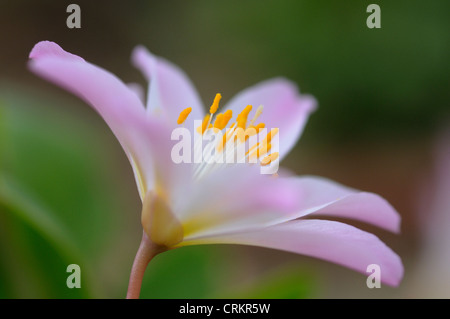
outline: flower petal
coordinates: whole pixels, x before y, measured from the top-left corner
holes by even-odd
[[[400,228],[400,216],[392,206],[384,199],[377,194],[358,191],[339,184],[333,181],[324,178],[307,176],[305,177],[292,177],[292,187],[296,188],[298,195],[302,201],[302,206],[300,210],[292,216],[292,219],[302,217],[308,215],[312,216],[321,215],[349,218],[369,223],[396,233],[398,233]]]
[[[360,192],[323,178],[317,177],[281,177],[275,178],[260,174],[255,167],[243,166],[227,167],[227,168],[205,177],[202,181],[184,193],[184,200],[179,201],[175,210],[184,213],[179,217],[186,228],[186,238],[191,239],[223,233],[257,229],[282,223],[309,215],[322,215],[349,218],[369,223],[394,232],[399,232],[400,218],[397,212],[382,198],[376,194]]]
[[[250,167],[246,165],[233,165],[204,176],[200,182],[193,185],[190,189],[186,189],[182,197],[173,209],[183,224],[186,238],[194,238],[202,236],[240,230],[265,227],[272,224],[282,216],[288,217],[301,206],[295,188],[291,187],[289,180],[259,174],[259,167]]]
[[[42,58],[50,58],[52,57],[57,58],[61,58],[66,60],[70,60],[84,62],[84,59],[76,55],[70,53],[62,49],[60,46],[53,42],[49,41],[41,41],[34,46],[29,54],[29,58],[34,60]]]
[[[225,234],[221,236],[207,237],[181,243],[179,246],[199,244],[240,244],[265,247],[283,250],[322,259],[341,265],[365,274],[369,265],[374,264],[379,265],[381,270],[381,281],[388,285],[398,286],[403,276],[403,266],[400,257],[375,236],[344,223],[322,220],[296,220],[254,231]]]
[[[160,123],[147,117],[143,106],[137,94],[110,72],[87,62],[83,59],[65,51],[55,43],[47,41],[37,43],[30,54],[31,60],[29,64],[30,69],[37,74],[79,96],[89,104],[99,113],[109,126],[123,147],[132,165],[140,193],[142,199],[148,190],[155,187],[156,171],[161,176],[165,177],[171,170],[172,161],[167,160],[170,156],[170,149],[168,143],[170,139],[170,132]],[[161,178],[157,179],[170,183],[170,178]]]
[[[140,84],[132,82],[133,83],[127,83],[128,88],[136,94],[143,105],[145,102],[145,92],[143,88]]]
[[[246,89],[235,96],[230,102],[226,104],[225,109],[232,109],[234,117],[240,113],[246,105],[251,105],[255,109],[260,105],[264,106],[263,112],[255,123],[265,123],[267,128],[279,128],[279,152],[281,160],[287,154],[296,143],[302,132],[310,113],[315,110],[317,103],[313,96],[300,94],[295,84],[288,80],[283,78],[274,78],[260,83]],[[249,118],[253,117],[250,113]]]
[[[193,126],[193,121],[203,119],[204,111],[202,103],[194,86],[185,73],[179,68],[165,59],[152,55],[145,47],[139,46],[133,51],[132,60],[135,66],[140,69],[149,82],[149,88],[147,104],[147,111],[157,114],[163,113],[170,126],[175,126],[179,115],[182,110],[188,107],[193,108],[185,124],[190,130]]]

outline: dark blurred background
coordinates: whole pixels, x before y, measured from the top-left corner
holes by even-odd
[[[429,297],[418,292],[424,288],[415,286],[417,265],[422,256],[427,236],[423,230],[427,220],[434,217],[424,204],[431,199],[434,165],[433,149],[438,132],[450,125],[449,1],[293,1],[75,1],[81,8],[81,29],[68,29],[66,7],[74,1],[22,1],[2,0],[0,10],[0,298],[124,297],[130,268],[140,237],[140,204],[130,167],[118,143],[100,118],[79,99],[30,73],[26,67],[28,54],[35,43],[44,40],[55,41],[65,49],[109,70],[127,82],[145,83],[141,75],[130,63],[131,49],[140,44],[180,66],[192,79],[206,105],[218,91],[222,93],[224,103],[245,87],[275,76],[285,76],[299,84],[301,91],[316,96],[320,107],[311,117],[300,142],[283,164],[298,174],[322,175],[353,187],[378,193],[394,205],[403,217],[402,234],[397,236],[360,223],[352,224],[375,233],[403,257],[406,273],[401,288],[367,289],[364,276],[335,265],[305,257],[260,248],[221,246],[190,247],[169,252],[158,257],[147,271],[142,297],[210,298],[219,297],[293,298],[312,297]],[[83,289],[69,290],[65,284],[65,267],[72,262],[82,266]],[[372,2],[381,7],[381,30],[366,27],[367,7]],[[449,289],[440,296],[450,297]]]

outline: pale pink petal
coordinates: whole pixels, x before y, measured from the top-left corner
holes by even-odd
[[[170,131],[154,119],[150,119],[146,116],[145,109],[137,94],[131,90],[113,74],[78,57],[65,51],[55,43],[46,41],[36,44],[30,54],[31,60],[29,64],[30,69],[37,74],[79,96],[94,108],[102,117],[109,126],[121,144],[132,164],[141,197],[145,194],[146,190],[154,188],[155,172],[164,177],[168,174],[172,175],[176,173],[171,171],[170,151],[168,143],[170,139]],[[166,183],[170,183],[170,179],[158,178]],[[143,183],[144,187],[139,186]]]
[[[253,105],[253,110],[249,117],[250,120],[260,104],[264,106],[262,115],[257,119],[256,124],[261,122],[265,124],[267,128],[279,128],[279,151],[281,160],[287,154],[296,143],[300,136],[311,112],[315,110],[317,103],[315,99],[309,95],[300,95],[297,86],[289,80],[282,78],[276,78],[259,83],[246,89],[236,95],[230,102],[226,104],[225,109],[232,109],[234,118],[248,105]]]
[[[184,163],[175,164],[171,157],[171,150],[176,141],[171,141],[171,136],[172,130],[163,122],[158,119],[144,116],[145,121],[136,121],[132,124],[135,126],[127,131],[133,147],[133,159],[138,163],[132,163],[134,171],[139,168],[145,184],[140,190],[141,200],[150,189],[166,199],[171,204],[174,198],[180,196],[181,192],[191,180],[192,175],[191,170],[193,165]]]
[[[190,238],[230,231],[259,228],[274,224],[282,215],[286,218],[299,210],[300,204],[296,189],[292,188],[289,180],[259,174],[259,168],[245,165],[235,165],[212,173],[202,178],[201,182],[193,184],[189,189],[185,189],[184,196],[175,204],[175,213],[179,212],[179,217],[185,229],[185,237]]]
[[[349,218],[369,223],[376,226],[380,227],[395,233],[399,233],[401,219],[398,213],[385,199],[374,193],[361,192],[346,197],[312,213],[311,216],[322,215]]]
[[[143,88],[140,84],[132,82],[133,83],[127,83],[128,88],[132,91],[137,95],[139,99],[142,103],[143,105],[145,102],[145,92]]]
[[[308,215],[312,216],[321,215],[349,218],[369,223],[396,233],[400,232],[400,223],[401,219],[397,211],[384,199],[377,194],[358,191],[321,177],[308,177],[296,177],[290,178],[292,182],[291,186],[297,190],[297,193],[302,203],[300,210],[291,216],[291,219],[302,217]],[[284,215],[279,221],[281,222],[286,221]]]
[[[381,281],[387,285],[398,286],[403,276],[403,266],[400,257],[375,236],[344,223],[322,220],[296,220],[258,230],[225,234],[217,236],[206,237],[184,242],[179,245],[183,246],[201,244],[239,244],[257,246],[283,250],[318,258],[338,264],[368,275],[367,266],[374,264],[379,265],[381,270]]]
[[[83,63],[84,59],[76,55],[70,53],[62,49],[60,46],[53,42],[49,41],[41,41],[34,46],[31,51],[29,55],[29,59],[49,58],[53,57],[56,58],[61,58],[67,60],[80,61]]]
[[[360,192],[323,178],[317,177],[275,177],[264,175],[260,175],[257,167],[251,167],[245,166],[228,167],[203,178],[201,183],[196,184],[184,193],[183,200],[179,200],[176,205],[176,211],[182,212],[180,219],[186,225],[186,235],[188,239],[238,230],[251,230],[278,224],[306,216],[324,215],[338,217],[350,218],[369,223],[394,232],[399,232],[400,217],[388,202],[376,194]]]
[[[129,89],[126,85],[115,76],[107,71],[101,68],[86,62],[81,58],[69,53],[65,51],[54,42],[45,41],[37,43],[30,54],[31,60],[29,64],[30,69],[37,74],[79,96],[92,106],[103,118],[120,141],[125,143],[124,136],[130,125],[130,117],[136,119],[145,115],[145,111],[142,104],[136,94]]]
[[[182,70],[168,61],[160,57],[157,57],[149,52],[145,47],[137,46],[132,55],[132,60],[135,66],[139,68],[149,82],[149,88],[147,104],[147,110],[156,115],[163,114],[170,125],[175,127],[179,115],[182,110],[188,107],[193,108],[185,124],[191,130],[194,120],[202,120],[205,112],[201,101],[195,88],[190,80]]]

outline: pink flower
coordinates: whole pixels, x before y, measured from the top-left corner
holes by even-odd
[[[350,218],[366,222],[394,232],[399,232],[400,217],[388,202],[376,194],[354,190],[323,178],[310,176],[300,177],[291,176],[275,178],[259,174],[259,165],[225,165],[204,171],[198,164],[175,164],[170,157],[173,144],[170,137],[180,114],[187,106],[192,110],[183,125],[193,129],[193,121],[204,118],[204,108],[196,91],[188,78],[178,67],[138,46],[134,51],[131,59],[150,83],[146,106],[135,90],[104,69],[89,63],[80,57],[67,52],[54,43],[45,41],[37,44],[30,53],[30,67],[33,72],[81,97],[101,115],[116,136],[130,160],[143,204],[142,221],[144,230],[143,243],[138,254],[147,256],[135,260],[134,270],[142,272],[153,255],[164,250],[190,245],[224,243],[260,246],[283,250],[319,258],[345,266],[365,274],[369,264],[378,264],[382,269],[381,281],[389,285],[397,286],[403,275],[403,267],[400,258],[374,235],[340,222],[311,218],[321,215]],[[282,78],[275,78],[256,85],[241,92],[223,108],[237,113],[246,105],[264,105],[264,110],[257,120],[279,129],[279,160],[287,154],[300,136],[309,115],[317,105],[313,97],[300,94],[294,83]]]

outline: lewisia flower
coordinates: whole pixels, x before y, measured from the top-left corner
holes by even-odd
[[[233,164],[175,163],[170,156],[174,143],[171,139],[172,130],[181,123],[195,134],[208,134],[208,127],[215,126],[215,132],[222,131],[233,116],[238,120],[229,127],[255,128],[270,127],[279,140],[278,151],[270,153],[270,145],[256,155],[263,166],[284,158],[299,138],[309,115],[315,109],[316,103],[313,97],[300,94],[294,84],[284,78],[275,78],[256,85],[241,92],[226,105],[223,112],[215,116],[220,96],[216,96],[209,114],[205,117],[204,108],[196,91],[188,78],[178,67],[163,59],[155,56],[142,47],[136,47],[131,58],[149,82],[149,91],[145,105],[134,86],[128,86],[107,71],[65,51],[55,43],[46,41],[36,44],[30,54],[30,67],[32,71],[79,96],[94,108],[104,119],[120,142],[132,166],[143,205],[142,214],[143,238],[132,269],[127,298],[139,297],[142,278],[150,258],[161,252],[184,246],[202,244],[242,244],[273,248],[320,258],[365,273],[369,264],[378,264],[381,269],[381,281],[392,286],[398,285],[403,275],[403,268],[400,258],[375,236],[344,223],[313,218],[320,215],[349,218],[369,223],[394,232],[399,232],[400,217],[387,201],[376,194],[358,191],[320,177],[295,177],[282,172],[278,178],[261,174],[258,164]],[[234,147],[239,140],[227,139],[225,134],[223,146]],[[202,125],[194,127],[193,120],[205,119]],[[251,121],[251,109],[248,105],[258,107]]]

